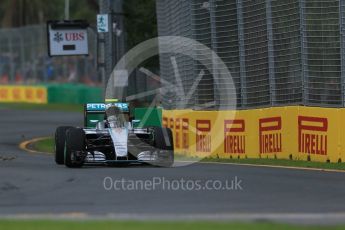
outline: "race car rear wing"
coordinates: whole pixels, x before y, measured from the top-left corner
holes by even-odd
[[[119,108],[123,113],[129,113],[129,107],[128,103],[121,103],[115,102],[117,103],[89,103],[84,105],[84,127],[89,128],[94,128],[97,123],[98,122],[104,120],[105,116],[105,112],[108,107],[111,106],[115,106]]]

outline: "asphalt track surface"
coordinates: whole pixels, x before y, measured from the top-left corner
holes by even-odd
[[[194,164],[189,166],[174,168],[160,168],[135,166],[129,167],[87,167],[80,169],[72,169],[56,165],[52,156],[45,154],[37,154],[29,153],[19,149],[18,144],[22,141],[38,137],[52,135],[56,127],[60,125],[81,125],[83,115],[76,113],[0,110],[0,217],[15,216],[44,216],[101,217],[133,219],[206,219],[251,220],[263,219],[310,223],[324,223],[328,224],[345,222],[345,173],[339,173],[269,168],[208,164]],[[105,190],[103,182],[106,177],[110,177],[114,180],[150,181],[158,177],[170,181],[182,179],[205,182],[209,180],[232,181],[236,176],[241,182],[242,190],[209,190],[189,191],[184,189],[170,190],[160,187],[155,189],[127,191],[123,189],[117,190]]]

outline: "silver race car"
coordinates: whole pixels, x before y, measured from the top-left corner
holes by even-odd
[[[144,163],[164,167],[171,167],[174,162],[174,153],[173,136],[171,130],[167,128],[157,127],[141,127],[139,119],[130,121],[128,103],[112,103],[110,104],[86,104],[84,111],[84,128],[64,126],[57,128],[55,134],[55,160],[57,164],[64,164],[68,167],[74,168],[81,167],[86,164],[115,165],[122,165]]]

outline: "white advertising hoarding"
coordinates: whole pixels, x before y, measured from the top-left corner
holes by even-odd
[[[59,56],[82,55],[88,55],[88,37],[87,28],[79,28],[76,26],[67,26],[65,27],[60,25],[55,27],[48,23],[48,30],[49,56]]]

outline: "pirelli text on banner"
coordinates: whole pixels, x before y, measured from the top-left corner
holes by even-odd
[[[282,118],[280,117],[272,117],[268,118],[264,118],[259,120],[259,136],[260,154],[267,153],[278,153],[282,152]]]
[[[246,153],[245,148],[245,143],[246,139],[245,134],[245,120],[241,119],[237,119],[239,120],[225,120],[224,123],[224,152],[230,154],[244,154]]]
[[[321,155],[327,155],[327,144],[328,138],[327,134],[328,128],[328,118],[313,117],[303,116],[298,116],[298,149],[300,153],[312,154]]]

